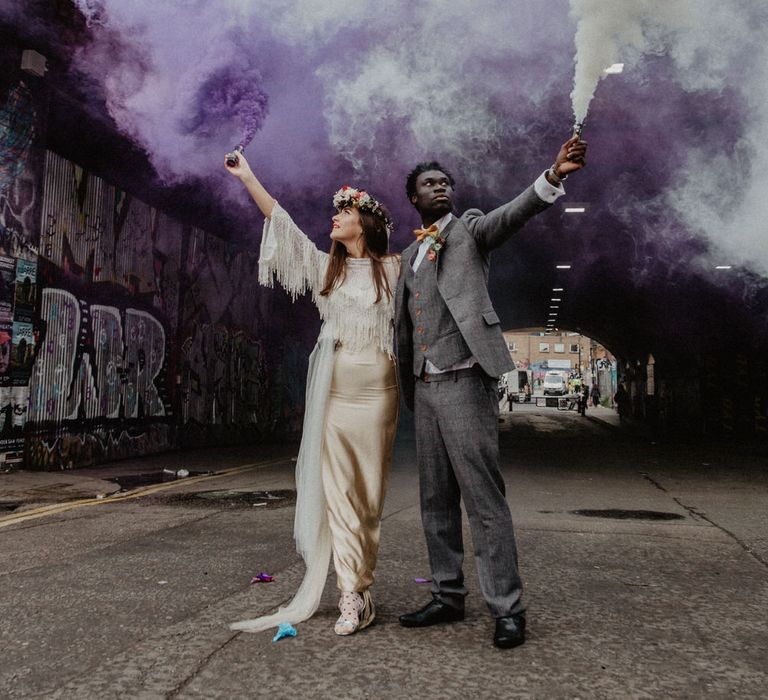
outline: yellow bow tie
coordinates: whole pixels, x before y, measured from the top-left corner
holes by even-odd
[[[433,238],[437,236],[439,232],[438,226],[436,224],[432,224],[429,228],[425,229],[421,228],[413,230],[418,241],[423,241],[427,237],[431,237]]]

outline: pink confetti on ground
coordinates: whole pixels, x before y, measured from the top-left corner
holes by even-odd
[[[251,579],[251,584],[265,582],[273,582],[274,578],[273,576],[264,572],[260,572]]]

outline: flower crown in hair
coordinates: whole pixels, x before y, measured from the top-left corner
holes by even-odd
[[[345,185],[334,194],[333,201],[333,206],[338,210],[350,207],[355,207],[360,210],[365,211],[380,217],[384,220],[388,236],[392,231],[393,227],[393,223],[384,211],[380,203],[366,191],[353,188],[347,185]]]

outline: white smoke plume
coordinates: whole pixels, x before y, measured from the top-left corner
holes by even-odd
[[[663,194],[663,204],[684,223],[689,232],[706,237],[713,246],[713,262],[743,264],[764,274],[768,273],[768,199],[762,193],[760,165],[768,158],[768,26],[768,4],[752,0],[570,0],[571,15],[577,24],[574,86],[571,96],[575,120],[583,123],[598,85],[608,66],[618,62],[626,63],[626,79],[631,80],[633,71],[648,57],[666,57],[674,63],[673,78],[684,92],[711,93],[714,99],[729,89],[749,106],[741,124],[724,124],[721,128],[740,135],[733,150],[723,148],[730,139],[706,138],[687,150],[682,162],[669,162],[669,169],[675,171],[674,186]],[[644,84],[652,84],[652,76],[644,75]],[[658,98],[661,104],[665,96],[661,93]]]
[[[618,0],[570,0],[572,16],[577,24],[575,39],[576,47],[574,85],[571,95],[575,120],[583,123],[599,81],[606,76],[605,69],[617,62],[636,63],[645,55],[669,54],[675,61],[680,71],[681,82],[687,89],[715,89],[722,84],[734,49],[733,39],[739,41],[745,34],[743,3],[737,0]]]
[[[552,93],[553,85],[566,79],[567,57],[561,52],[549,52],[541,47],[568,44],[572,30],[556,10],[543,14],[536,8],[499,0],[485,4],[481,11],[466,3],[448,4],[435,0],[415,4],[402,2],[384,7],[371,4],[368,13],[350,16],[344,9],[348,3],[337,1],[325,5],[324,16],[335,16],[345,50],[335,56],[326,56],[317,71],[325,90],[324,110],[330,145],[352,163],[358,172],[385,168],[393,162],[415,164],[416,160],[435,157],[459,171],[462,181],[483,188],[497,186],[499,180],[519,158],[509,147],[510,142],[528,151],[533,127],[530,117]],[[318,35],[312,29],[298,40],[309,42]],[[295,27],[293,17],[283,16],[283,25]],[[525,71],[514,70],[520,61],[526,64]],[[565,119],[562,134],[568,134]],[[550,151],[560,144],[553,141]]]

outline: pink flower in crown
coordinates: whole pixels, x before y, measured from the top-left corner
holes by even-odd
[[[437,258],[437,254],[434,250],[430,248],[427,253],[427,259],[431,262],[435,262]]]

